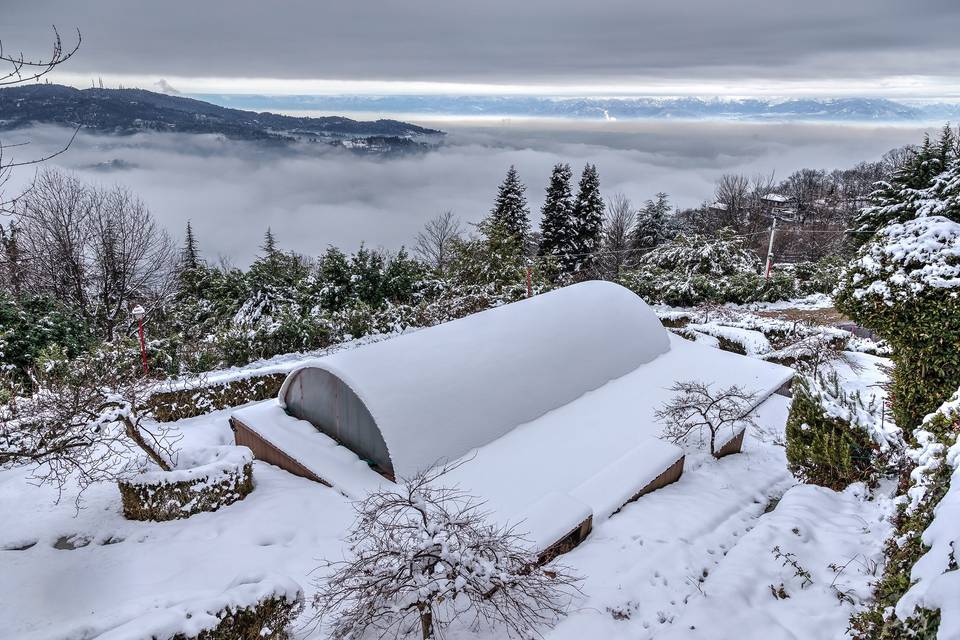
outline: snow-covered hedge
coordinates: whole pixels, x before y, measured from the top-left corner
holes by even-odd
[[[157,609],[97,636],[101,640],[283,640],[289,637],[286,630],[302,607],[303,595],[301,588],[292,579],[276,576],[254,576],[236,580],[223,592],[214,596],[195,598],[183,603]]]
[[[285,373],[269,373],[264,375],[244,377],[197,386],[158,391],[149,397],[147,404],[154,418],[161,422],[173,421],[200,415],[213,411],[275,397],[286,375]]]
[[[865,482],[869,485],[875,484],[885,467],[887,457],[901,448],[902,442],[899,429],[889,421],[881,420],[879,407],[873,402],[865,402],[856,394],[848,394],[841,388],[836,374],[799,376],[794,387],[793,400],[786,427],[786,451],[789,468],[801,481],[840,490],[855,482]]]
[[[844,272],[835,294],[837,307],[862,325],[872,328],[892,346],[895,365],[891,395],[895,420],[902,425],[916,425],[960,384],[960,277],[960,224],[942,216],[929,216],[891,224],[878,231],[874,240],[862,247],[857,257]]]
[[[902,478],[900,503],[894,521],[895,531],[885,547],[886,563],[883,575],[875,585],[873,606],[852,619],[851,628],[859,640],[944,639],[960,637],[960,612],[955,605],[960,594],[960,573],[956,554],[960,539],[960,454],[960,389],[939,409],[926,417],[913,434],[917,445],[907,452],[912,463]]]
[[[144,520],[163,521],[186,518],[197,513],[214,511],[244,498],[253,490],[252,468],[253,454],[247,447],[221,446],[181,452],[178,462],[178,468],[171,471],[153,471],[144,473],[119,483],[125,517],[132,520]]]

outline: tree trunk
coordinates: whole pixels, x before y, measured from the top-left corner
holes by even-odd
[[[127,416],[124,416],[125,429],[128,436],[141,449],[164,471],[171,471],[171,466],[163,457],[160,453],[153,448],[146,440],[140,432],[136,422]]]
[[[423,640],[432,640],[433,634],[432,609],[428,606],[422,606],[420,610],[420,617],[422,632],[422,636]]]

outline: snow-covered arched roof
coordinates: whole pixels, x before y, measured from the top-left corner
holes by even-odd
[[[378,429],[386,445],[395,474],[406,477],[442,461],[453,460],[504,435],[515,427],[564,405],[670,350],[668,334],[652,310],[635,294],[617,284],[591,280],[381,342],[310,361],[288,376],[278,396],[282,407],[292,382],[303,369],[321,369],[335,376],[359,398]],[[301,393],[329,393],[325,385],[313,390],[301,389]]]

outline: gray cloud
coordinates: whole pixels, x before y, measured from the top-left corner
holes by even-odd
[[[782,177],[800,167],[844,168],[862,160],[878,159],[887,149],[921,139],[922,131],[910,128],[795,124],[788,125],[692,123],[568,123],[534,122],[496,127],[463,125],[450,129],[449,143],[439,150],[419,156],[385,160],[354,156],[344,152],[320,153],[314,151],[278,152],[253,144],[227,141],[216,137],[172,134],[140,134],[129,137],[79,136],[71,150],[52,161],[96,183],[122,183],[138,194],[175,237],[180,237],[187,220],[191,220],[206,254],[214,259],[220,253],[243,265],[256,254],[266,227],[271,226],[282,247],[313,255],[321,253],[329,243],[353,250],[364,240],[369,246],[396,249],[411,242],[426,220],[449,208],[465,221],[479,221],[488,211],[500,180],[510,164],[515,164],[528,187],[528,197],[536,219],[552,164],[569,161],[577,171],[586,162],[597,163],[605,196],[621,190],[638,203],[664,190],[680,205],[691,206],[711,197],[714,181],[722,172],[769,173]],[[19,153],[40,153],[64,142],[63,129],[43,128],[3,135],[7,144],[30,138],[34,143]],[[10,192],[30,181],[31,172],[22,168],[15,172]]]
[[[746,78],[869,78],[907,74],[957,76],[956,61],[960,46],[960,5],[954,0],[812,0],[772,3],[767,0],[596,0],[490,0],[482,2],[367,0],[348,2],[233,0],[221,2],[173,1],[132,3],[126,0],[15,2],[4,8],[4,44],[28,47],[44,40],[46,25],[78,26],[86,36],[82,54],[70,65],[77,72],[201,76],[425,80],[508,82],[626,80],[639,77],[684,78],[716,78],[717,72],[733,83]]]

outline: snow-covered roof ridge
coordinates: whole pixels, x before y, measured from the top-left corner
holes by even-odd
[[[290,374],[279,392],[281,406],[298,371],[315,367],[335,375],[361,399],[383,436],[397,476],[409,475],[442,461],[450,461],[509,432],[518,425],[526,423],[650,362],[671,349],[668,334],[650,307],[628,289],[609,282],[587,281],[423,330],[308,362]]]

